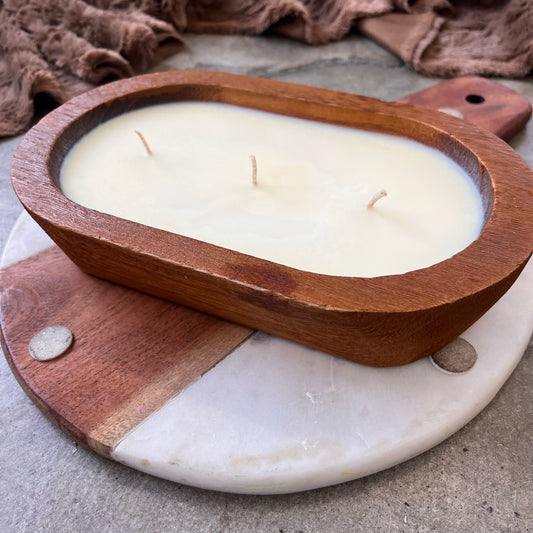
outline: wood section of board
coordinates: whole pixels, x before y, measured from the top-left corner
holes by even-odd
[[[532,113],[531,105],[526,98],[501,84],[479,77],[471,76],[448,80],[408,96],[398,101],[405,103],[444,111],[450,113],[458,111],[466,121],[493,133],[504,140],[508,140],[524,128]]]
[[[92,277],[81,272],[58,248],[54,247],[0,271],[0,322],[4,350],[14,374],[26,392],[44,412],[69,435],[104,456],[108,455],[111,447],[126,433],[162,404],[204,373],[252,334],[250,329],[214,318],[208,315]],[[45,362],[36,361],[29,356],[28,345],[32,337],[43,328],[55,324],[65,325],[73,332],[75,340],[70,350],[61,357]]]

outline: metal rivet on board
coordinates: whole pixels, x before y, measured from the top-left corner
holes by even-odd
[[[57,325],[44,328],[35,335],[31,340],[29,344],[29,352],[32,357],[39,361],[45,361],[50,360],[59,356],[66,352],[71,345],[73,340],[72,332],[64,326]]]
[[[471,369],[475,364],[477,360],[477,353],[475,349],[469,342],[464,339],[459,337],[443,348],[432,355],[430,359],[438,369],[453,373],[462,373]]]
[[[452,108],[439,108],[438,111],[454,116],[459,118],[464,119],[464,116],[462,112],[456,109]]]

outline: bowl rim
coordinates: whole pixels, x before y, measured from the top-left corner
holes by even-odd
[[[143,75],[118,81],[99,87],[72,99],[47,115],[30,130],[16,149],[11,169],[13,187],[22,204],[41,225],[54,226],[68,233],[80,233],[92,239],[104,240],[112,247],[124,247],[141,255],[156,256],[162,260],[268,294],[277,299],[296,301],[307,307],[340,312],[414,312],[449,304],[483,291],[523,268],[533,250],[533,173],[516,152],[493,134],[444,113],[403,103],[385,102],[367,97],[270,80],[217,72],[189,71],[170,71]],[[122,112],[151,103],[174,101],[178,98],[220,101],[282,114],[353,126],[354,116],[372,131],[396,134],[402,129],[407,137],[423,142],[417,135],[433,141],[433,147],[446,154],[446,143],[463,156],[474,157],[468,164],[490,184],[491,206],[480,235],[466,248],[440,263],[406,273],[368,278],[337,276],[307,272],[103,213],[79,205],[65,197],[55,182],[60,160],[81,134],[88,120],[102,121]],[[68,248],[68,242],[57,242],[62,249]]]

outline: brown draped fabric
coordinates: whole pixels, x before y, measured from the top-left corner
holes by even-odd
[[[61,103],[73,96],[104,82],[144,72],[167,55],[178,51],[183,45],[182,32],[238,33],[256,35],[268,30],[315,45],[339,39],[354,30],[362,32],[390,50],[419,72],[434,76],[453,76],[471,74],[494,76],[519,77],[527,75],[533,67],[533,4],[528,0],[456,0],[307,0],[0,0],[0,136],[12,135],[27,129],[33,114],[33,98],[42,92]]]

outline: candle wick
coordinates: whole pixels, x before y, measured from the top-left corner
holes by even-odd
[[[257,163],[255,155],[251,155],[250,158],[251,158],[252,168],[252,183],[254,187],[257,187],[258,183],[257,178]]]
[[[372,208],[376,203],[378,201],[382,198],[387,196],[387,191],[384,189],[382,189],[376,193],[371,199],[367,205],[367,208]]]
[[[145,138],[141,132],[136,130],[134,130],[137,135],[143,144],[148,156],[152,156],[153,154],[152,150],[150,148]]]

